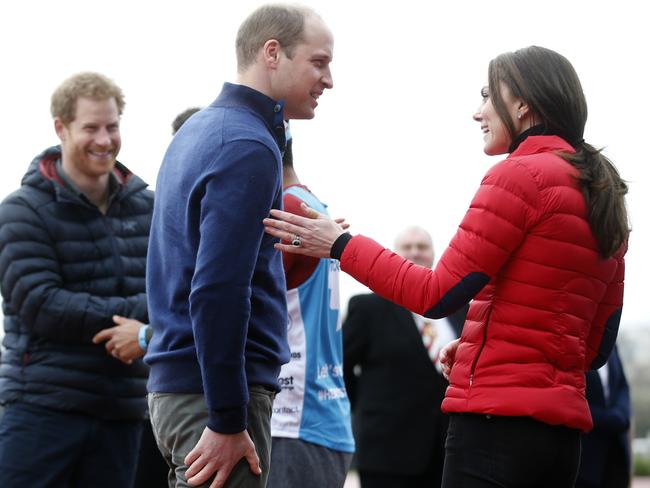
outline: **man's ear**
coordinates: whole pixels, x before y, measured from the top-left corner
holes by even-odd
[[[65,125],[60,118],[61,117],[55,117],[54,121],[54,125],[55,131],[61,142],[65,141],[66,137],[66,129]]]
[[[267,66],[271,68],[276,68],[278,63],[281,51],[281,47],[279,42],[275,39],[271,39],[266,41],[263,47],[263,58]]]

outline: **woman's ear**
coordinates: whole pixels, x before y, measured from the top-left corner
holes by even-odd
[[[517,111],[517,118],[518,120],[522,120],[526,118],[526,117],[529,113],[529,107],[522,99],[519,103]]]

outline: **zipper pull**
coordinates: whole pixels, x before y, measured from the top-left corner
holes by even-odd
[[[473,382],[473,378],[474,374],[471,374],[470,376],[469,385],[472,386]]]

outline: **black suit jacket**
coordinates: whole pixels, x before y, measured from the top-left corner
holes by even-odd
[[[350,301],[343,329],[344,351],[344,376],[353,411],[353,423],[356,445],[357,466],[359,470],[408,475],[420,474],[436,459],[443,459],[447,420],[439,410],[447,385],[446,380],[439,374],[424,347],[421,336],[409,311],[374,294],[354,296]],[[465,308],[448,317],[459,335],[464,322],[467,309]]]
[[[608,370],[609,395],[606,401],[603,387],[598,371],[589,371],[586,376],[586,394],[594,424],[593,430],[583,436],[580,468],[576,488],[590,487],[626,488],[630,480],[631,464],[630,427],[631,409],[629,388],[617,350],[614,348],[605,366]]]

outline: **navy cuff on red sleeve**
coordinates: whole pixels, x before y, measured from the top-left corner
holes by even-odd
[[[345,248],[350,240],[354,237],[348,232],[347,232],[340,235],[336,240],[332,246],[330,252],[330,257],[335,259],[340,260]]]

